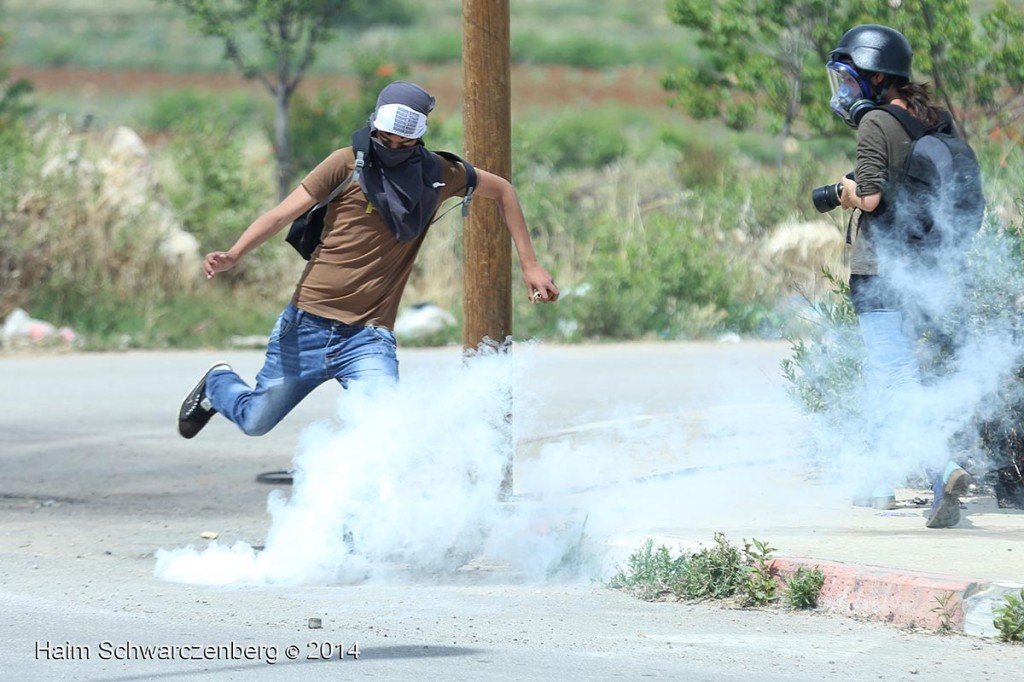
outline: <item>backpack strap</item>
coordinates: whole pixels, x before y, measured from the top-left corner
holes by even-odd
[[[918,119],[913,116],[904,108],[890,104],[878,107],[896,118],[915,141],[928,134],[938,133],[960,138],[955,123],[949,111],[939,110],[939,121],[929,129]]]
[[[370,130],[368,125],[358,129],[352,133],[351,140],[352,146],[357,155],[357,160],[364,158],[369,150],[370,144]],[[361,170],[362,163],[359,163],[358,166]]]
[[[435,151],[434,153],[449,161],[460,163],[464,166],[466,173],[466,193],[462,203],[462,215],[467,217],[470,202],[477,183],[477,174],[475,168],[469,163],[456,154],[445,151]]]
[[[931,131],[925,127],[921,121],[913,116],[905,109],[896,105],[891,104],[887,104],[876,108],[887,112],[898,120],[913,140],[917,140],[923,137]]]
[[[355,160],[352,173],[344,180],[330,193],[326,199],[316,205],[313,210],[317,210],[324,207],[332,201],[349,185],[354,181],[358,181],[365,162],[365,158],[369,148],[370,140],[368,127],[364,127],[352,133],[352,145],[355,155]]]

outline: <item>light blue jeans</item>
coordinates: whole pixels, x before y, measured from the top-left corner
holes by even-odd
[[[892,497],[894,483],[905,477],[906,464],[898,461],[909,454],[902,446],[901,435],[907,428],[908,410],[915,391],[919,386],[919,364],[915,349],[915,340],[907,331],[903,314],[897,309],[872,309],[859,312],[857,318],[865,349],[863,372],[866,403],[865,407],[866,429],[865,435],[872,455],[869,466],[863,471],[862,490],[859,494],[882,498]]]
[[[864,382],[871,392],[888,393],[901,388],[919,383],[919,366],[915,348],[915,340],[905,331],[903,315],[900,311],[883,309],[860,312],[857,316],[859,328],[865,345],[866,353],[863,370]]]
[[[892,310],[875,310],[861,313],[858,317],[859,326],[866,346],[866,356],[864,364],[864,379],[873,408],[869,410],[869,423],[871,431],[884,433],[894,430],[898,433],[906,422],[905,412],[915,392],[920,386],[919,364],[915,351],[915,340],[905,331],[902,313]],[[944,472],[940,463],[927,453],[917,453],[916,457],[923,469],[926,477],[937,491],[941,489],[955,463],[949,461]],[[875,480],[876,489],[886,488],[892,483],[885,483],[883,478],[898,479],[905,477],[906,471],[885,473],[885,462],[876,462],[882,480]],[[904,443],[904,447],[912,448],[912,444]],[[941,494],[936,492],[936,504]]]
[[[321,384],[333,378],[347,388],[349,381],[374,381],[397,382],[399,374],[395,338],[390,330],[375,326],[354,326],[317,316],[290,305],[280,315],[271,333],[264,364],[256,378],[256,386],[252,389],[233,371],[216,371],[207,378],[206,394],[214,409],[234,423],[247,435],[258,436],[268,432],[311,392]]]

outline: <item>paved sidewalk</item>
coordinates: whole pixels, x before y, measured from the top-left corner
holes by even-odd
[[[807,503],[794,508],[784,517],[775,512],[757,519],[756,509],[738,508],[709,522],[649,529],[614,539],[622,558],[639,547],[645,538],[652,538],[656,546],[691,551],[709,543],[715,531],[722,531],[734,545],[755,537],[775,547],[775,567],[781,577],[788,577],[800,567],[819,568],[826,576],[818,608],[831,613],[935,630],[944,622],[955,631],[982,637],[997,637],[992,609],[1005,603],[1006,594],[1019,594],[1024,585],[1024,512],[997,508],[992,497],[966,498],[963,521],[955,528],[942,530],[926,529],[922,509],[908,502],[914,497],[924,495],[926,491],[898,490],[898,508],[889,512],[848,506]]]
[[[785,577],[801,566],[818,567],[826,574],[819,609],[847,616],[934,629],[943,623],[964,634],[996,637],[992,609],[1024,587],[1024,511],[998,507],[992,494],[975,486],[964,502],[960,524],[950,529],[926,529],[925,516],[931,497],[931,490],[897,489],[897,509],[885,511],[852,506],[850,490],[823,481],[803,450],[807,421],[785,396],[768,352],[759,371],[751,371],[742,396],[730,396],[725,386],[709,401],[704,396],[670,414],[633,415],[553,432],[520,442],[518,481],[525,487],[536,486],[524,461],[559,459],[576,470],[579,484],[547,498],[562,505],[590,510],[589,527],[593,535],[604,538],[619,565],[649,537],[673,550],[693,550],[711,543],[716,532],[722,532],[735,545],[756,537],[774,547],[778,573]],[[715,383],[715,377],[693,375],[690,380]],[[600,459],[612,457],[614,473]]]

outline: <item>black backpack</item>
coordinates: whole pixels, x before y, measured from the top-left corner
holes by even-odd
[[[975,153],[967,143],[955,134],[951,117],[947,112],[938,126],[928,129],[904,109],[894,105],[885,105],[880,108],[896,118],[912,138],[911,146],[898,184],[885,193],[893,198],[886,202],[885,215],[872,218],[872,222],[880,218],[889,226],[888,234],[900,242],[917,247],[965,250],[982,225],[985,208],[980,169]]]
[[[295,248],[305,260],[309,260],[315,250],[321,242],[327,206],[333,200],[353,181],[358,181],[370,144],[370,132],[367,126],[355,131],[352,135],[352,146],[356,156],[353,172],[333,190],[327,198],[320,202],[294,221],[287,232],[286,241]],[[466,170],[467,182],[466,194],[462,202],[462,216],[467,215],[470,201],[477,182],[476,170],[470,164],[454,153],[436,150],[434,153],[449,160],[463,164]]]

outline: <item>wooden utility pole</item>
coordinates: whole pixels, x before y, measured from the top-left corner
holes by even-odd
[[[464,110],[463,115],[465,156],[469,162],[486,171],[511,179],[511,124],[510,11],[509,0],[463,0],[462,37]],[[511,249],[510,238],[496,203],[491,201],[474,201],[464,226],[463,346],[465,352],[472,352],[488,339],[504,352],[509,350],[507,339],[512,333],[511,268]],[[514,445],[509,431],[500,495],[505,500],[512,494]],[[507,419],[511,428],[511,407]]]
[[[463,114],[465,154],[468,161],[478,167],[506,178],[511,179],[511,152],[510,19],[509,0],[463,0],[462,40],[464,110]],[[464,228],[464,260],[463,345],[466,350],[476,349],[485,338],[502,345],[512,332],[511,305],[511,244],[496,203],[489,201],[474,201]]]

